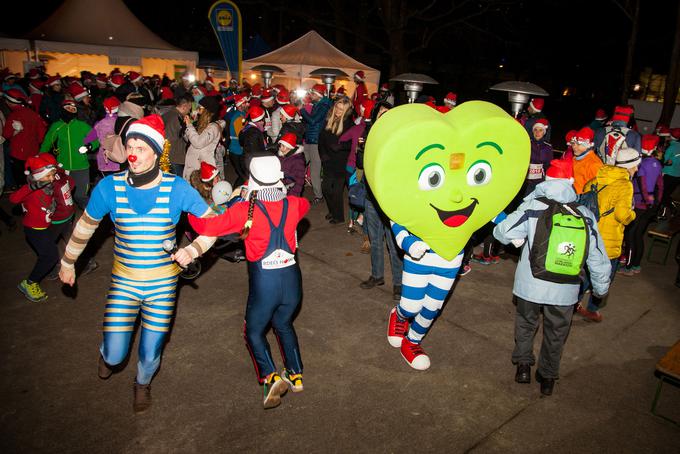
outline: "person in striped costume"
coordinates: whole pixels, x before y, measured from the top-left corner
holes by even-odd
[[[198,193],[185,180],[161,170],[159,163],[165,147],[164,126],[161,116],[151,115],[131,124],[126,136],[126,146],[129,170],[105,177],[94,189],[85,211],[75,227],[61,262],[60,280],[71,287],[75,282],[74,264],[104,216],[109,215],[115,227],[114,256],[111,285],[108,292],[103,325],[103,341],[100,347],[99,378],[106,379],[112,375],[114,366],[121,364],[128,355],[137,317],[141,313],[141,327],[138,368],[134,388],[134,412],[146,411],[151,405],[150,383],[160,364],[161,352],[173,319],[179,266],[185,266],[208,249],[215,242],[214,238],[198,237],[188,246],[171,253],[164,251],[163,240],[176,241],[175,227],[183,211],[202,217],[213,213]]]

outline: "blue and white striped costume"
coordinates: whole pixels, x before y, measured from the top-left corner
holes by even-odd
[[[405,251],[402,279],[402,292],[400,301],[397,307],[398,317],[411,321],[406,339],[415,344],[421,343],[431,326],[434,320],[439,314],[444,302],[454,283],[459,271],[463,258],[463,249],[453,260],[446,260],[430,249],[418,261],[409,255],[409,250],[414,243],[423,240],[409,232],[406,228],[391,221],[392,230],[398,246]],[[497,223],[506,218],[505,213],[501,213],[492,221]]]
[[[195,190],[185,181],[173,175],[164,173],[158,186],[148,189],[137,189],[127,185],[125,171],[105,178],[95,187],[85,213],[96,222],[108,213],[115,226],[114,259],[111,284],[108,292],[103,324],[103,340],[100,351],[105,362],[110,365],[121,364],[127,357],[137,318],[141,311],[141,328],[137,384],[149,384],[159,366],[162,348],[173,319],[179,268],[162,247],[162,242],[167,239],[175,241],[175,227],[183,210],[199,216],[203,215],[208,207]]]

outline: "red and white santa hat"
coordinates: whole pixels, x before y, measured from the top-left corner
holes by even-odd
[[[293,149],[297,147],[297,138],[295,134],[291,133],[285,133],[279,140],[279,144],[281,144],[285,146],[290,149]]]
[[[574,133],[572,138],[571,143],[580,145],[585,146],[589,148],[593,146],[594,135],[594,131],[589,127],[585,127]]]
[[[532,98],[529,105],[535,112],[541,112],[544,106],[545,102],[543,98]]]
[[[28,100],[25,94],[21,90],[15,89],[11,89],[4,92],[3,94],[6,100],[11,103],[15,104],[19,104],[26,103]]]
[[[40,78],[40,71],[36,68],[31,68],[27,74],[28,78],[31,80],[36,80]]]
[[[219,173],[218,169],[214,166],[204,161],[200,161],[200,173],[201,181],[206,183],[212,181]]]
[[[641,137],[641,150],[644,155],[650,156],[656,148],[660,140],[659,136],[652,134],[646,134]]]
[[[248,101],[248,97],[244,94],[238,94],[233,97],[235,106],[239,107],[244,104]]]
[[[277,94],[276,98],[276,102],[280,105],[285,105],[290,103],[289,93],[286,91],[281,91]]]
[[[107,86],[108,82],[108,78],[104,73],[100,73],[96,75],[95,79],[97,86],[101,88],[105,88]]]
[[[322,97],[326,96],[326,86],[322,84],[316,84],[309,90],[313,93],[317,94],[318,96]]]
[[[46,158],[47,153],[43,153],[38,155],[29,157],[25,162],[25,175],[31,175],[33,179],[38,180],[46,176],[57,167],[53,160]]]
[[[297,114],[298,110],[295,106],[288,104],[281,107],[281,114],[288,120],[293,120]]]
[[[110,77],[109,82],[114,88],[118,88],[119,87],[125,83],[124,77],[120,74],[115,74]]]
[[[660,137],[670,137],[670,129],[668,126],[664,125],[658,125],[656,131],[657,135]]]
[[[542,129],[546,131],[549,125],[549,124],[548,120],[544,118],[541,118],[536,120],[532,127],[532,130],[538,128]]]
[[[595,116],[595,120],[599,121],[603,121],[607,119],[607,115],[605,110],[601,108],[598,108],[596,111]]]
[[[452,107],[456,106],[457,100],[457,94],[452,92],[448,92],[443,101],[443,103]]]
[[[160,115],[152,114],[134,122],[130,126],[126,135],[126,141],[132,138],[137,138],[147,143],[158,155],[162,154],[165,142],[165,132],[164,123]]]
[[[123,76],[123,74],[119,68],[114,68],[110,73],[110,77],[117,76]]]
[[[142,80],[142,76],[141,74],[134,71],[130,71],[128,74],[128,80],[133,83],[136,82],[140,81]]]
[[[380,85],[379,91],[384,92],[388,92],[390,90],[389,85],[389,83],[384,83]]]
[[[676,141],[680,140],[680,128],[671,128],[670,131],[669,130],[671,140],[676,140]]]
[[[247,119],[252,122],[257,122],[263,120],[265,116],[265,112],[263,108],[259,106],[255,105],[256,106],[251,106],[247,113]]]
[[[262,87],[258,82],[251,87],[251,97],[256,98],[260,98],[262,95]]]
[[[172,99],[174,98],[174,94],[171,88],[167,86],[163,86],[165,87],[161,87],[160,92],[161,99]]]
[[[354,78],[355,78],[363,82],[365,79],[365,75],[364,71],[360,70],[356,72],[355,71]]]
[[[345,96],[346,94],[346,90],[344,86],[341,86],[337,89],[336,96]]]
[[[118,112],[118,109],[120,105],[120,102],[117,97],[113,96],[106,98],[103,102],[103,107],[105,108],[106,112],[106,113],[110,115]]]
[[[49,77],[46,81],[46,85],[51,86],[57,85],[61,84],[61,78],[57,75],[58,76],[53,76]]]
[[[573,175],[573,165],[571,161],[562,159],[554,159],[550,162],[550,166],[546,172],[546,180],[564,179],[568,179],[573,183],[574,180]]]
[[[264,102],[273,101],[275,97],[274,91],[268,88],[266,88],[262,91],[261,100]]]
[[[77,83],[72,83],[68,88],[68,93],[72,96],[75,101],[80,101],[86,97],[89,96],[89,92],[83,87]]]
[[[67,98],[62,101],[62,108],[67,111],[74,114],[77,113],[77,106],[76,101]]]

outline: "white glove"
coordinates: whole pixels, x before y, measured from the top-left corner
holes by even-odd
[[[430,248],[428,244],[423,241],[416,241],[410,246],[408,253],[413,259],[417,260],[421,259],[424,255]]]
[[[523,238],[521,239],[515,239],[511,240],[511,243],[517,248],[521,248],[525,242],[525,239]]]
[[[13,128],[16,132],[17,133],[23,130],[24,129],[23,126],[21,122],[17,120],[13,120],[12,122],[12,126]]]

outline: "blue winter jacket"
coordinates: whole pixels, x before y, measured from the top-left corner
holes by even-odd
[[[311,113],[308,113],[305,108],[300,109],[300,113],[306,124],[305,139],[305,143],[314,144],[318,144],[319,136],[321,130],[325,122],[326,116],[332,105],[331,101],[328,97],[324,97],[312,106]]]
[[[529,260],[529,251],[534,239],[537,221],[547,205],[535,199],[543,197],[562,203],[575,202],[577,197],[569,180],[546,180],[538,185],[535,191],[528,195],[516,211],[508,215],[506,219],[494,228],[494,237],[504,244],[509,244],[511,240],[526,239],[516,270],[513,291],[514,295],[531,302],[550,305],[565,306],[574,304],[578,301],[579,284],[559,284],[535,278],[531,271]],[[593,214],[587,208],[580,206],[579,210],[585,217],[590,230],[589,250],[586,261],[595,294],[603,296],[609,291],[611,265]]]

